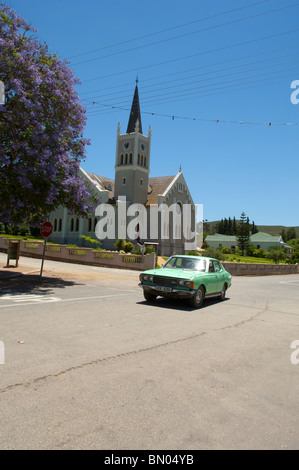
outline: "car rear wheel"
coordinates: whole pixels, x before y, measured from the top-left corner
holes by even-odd
[[[144,290],[143,292],[145,300],[149,302],[151,302],[155,301],[157,297],[156,295]]]
[[[219,295],[220,300],[225,300],[226,294],[227,286],[228,285],[224,284],[221,292],[220,297]]]
[[[202,304],[204,299],[204,289],[201,285],[193,297],[189,299],[189,302],[192,307],[197,308],[201,307]]]

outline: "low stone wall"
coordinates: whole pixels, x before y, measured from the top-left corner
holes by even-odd
[[[117,252],[95,250],[90,248],[82,248],[68,247],[65,245],[55,245],[47,244],[46,247],[45,259],[56,261],[60,261],[74,263],[105,267],[129,269],[142,271],[155,268],[156,264],[156,256],[154,252],[146,255],[121,254]],[[42,258],[44,243],[43,241],[20,240],[20,248],[19,255],[27,257]],[[9,238],[0,237],[0,252],[7,253],[10,240],[16,242],[16,238],[7,239]]]
[[[238,276],[246,275],[247,276],[258,276],[267,275],[290,274],[295,274],[299,273],[299,264],[270,264],[254,263],[250,263],[222,262],[224,267],[231,275]]]

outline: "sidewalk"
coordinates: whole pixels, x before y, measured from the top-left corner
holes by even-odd
[[[81,279],[86,281],[99,280],[127,280],[131,279],[138,280],[140,273],[134,270],[100,267],[55,261],[45,260],[42,274],[42,278],[57,278],[68,280],[76,280]],[[0,283],[3,287],[3,283],[7,282],[11,279],[21,279],[28,278],[39,281],[40,277],[41,264],[42,260],[40,259],[25,257],[20,256],[18,263],[18,267],[15,266],[15,260],[11,260],[9,266],[7,266],[7,254],[0,252]]]

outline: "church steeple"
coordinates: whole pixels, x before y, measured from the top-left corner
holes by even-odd
[[[127,129],[127,134],[129,134],[135,132],[136,122],[138,118],[139,128],[139,133],[143,134],[142,133],[142,130],[141,117],[139,100],[138,87],[138,79],[137,77],[134,95],[130,113]]]
[[[148,197],[148,184],[150,168],[151,129],[149,127],[148,136],[142,135],[140,105],[139,107],[138,85],[137,87],[138,80],[136,80],[136,86],[128,125],[126,134],[120,134],[120,124],[117,128],[116,156],[115,165],[115,178],[114,197],[116,201],[122,196],[126,196],[126,201],[130,203],[146,204]]]

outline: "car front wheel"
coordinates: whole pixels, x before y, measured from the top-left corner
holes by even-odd
[[[149,302],[151,302],[155,301],[157,296],[149,292],[144,290],[143,292],[145,300]]]
[[[193,297],[189,299],[189,302],[192,307],[197,308],[201,307],[202,304],[204,299],[204,289],[201,285]]]

